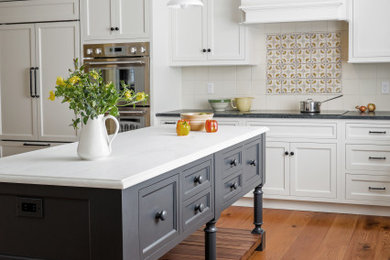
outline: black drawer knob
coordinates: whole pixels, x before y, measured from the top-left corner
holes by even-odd
[[[115,31],[119,31],[119,27],[115,27]]]
[[[294,156],[296,154],[294,152],[290,152],[290,156]]]
[[[161,210],[163,211],[158,212],[155,217],[158,221],[159,220],[163,221],[167,218],[168,214],[169,213],[165,210]]]
[[[113,27],[111,27],[110,30],[113,31],[116,29]]]
[[[197,175],[194,179],[194,183],[197,184],[202,184],[204,181],[204,177],[200,175],[198,177]]]
[[[249,164],[254,167],[257,166],[257,161],[255,160],[251,160]]]
[[[231,184],[230,188],[233,190],[237,190],[239,186],[237,182],[233,182],[235,183]]]
[[[211,50],[210,48],[206,50],[208,51],[206,52],[209,52],[210,54]]]
[[[286,150],[284,154],[287,156],[289,155],[289,152],[287,151]]]
[[[195,206],[195,212],[198,213],[198,212],[201,213],[204,211],[205,207],[203,203],[201,203],[196,205]]]
[[[234,160],[231,160],[230,164],[233,168],[234,167],[238,165],[238,160],[237,159],[232,159]]]
[[[205,53],[208,51],[206,49],[202,49],[202,52]]]

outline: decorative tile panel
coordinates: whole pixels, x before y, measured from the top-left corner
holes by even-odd
[[[341,93],[341,37],[340,33],[285,33],[283,34],[271,34],[266,36],[267,58],[267,94],[301,94],[314,93]]]

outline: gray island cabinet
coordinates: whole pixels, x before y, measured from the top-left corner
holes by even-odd
[[[269,129],[258,127],[221,127],[218,133],[192,132],[188,137],[178,137],[173,129],[152,127],[121,134],[115,139],[111,157],[97,161],[80,161],[76,155],[77,143],[47,149],[0,159],[0,259],[90,260],[119,260],[158,259],[205,223],[205,259],[216,259],[216,231],[215,224],[222,211],[251,190],[255,188],[254,233],[261,234],[262,243],[259,249],[263,249],[265,235],[262,229],[262,187],[265,181],[264,162],[265,132]]]

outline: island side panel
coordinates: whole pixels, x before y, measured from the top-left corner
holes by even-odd
[[[27,259],[40,258],[38,259],[77,260],[122,259],[122,241],[121,202],[121,190],[79,188],[40,185],[0,183],[0,203],[2,207],[0,214],[0,259],[18,259],[22,258]]]

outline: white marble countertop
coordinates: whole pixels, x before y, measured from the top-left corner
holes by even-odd
[[[181,137],[177,136],[174,128],[150,127],[119,134],[113,143],[111,156],[97,161],[88,161],[80,160],[77,155],[77,143],[68,144],[12,156],[0,159],[0,182],[79,187],[116,189],[125,189],[206,156],[251,138],[268,131],[267,127],[250,127],[220,126],[218,133],[191,132],[189,136]]]

